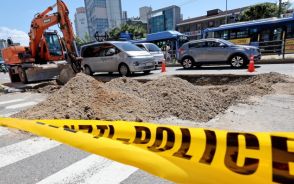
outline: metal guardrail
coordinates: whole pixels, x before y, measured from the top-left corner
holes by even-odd
[[[271,55],[273,54],[282,55],[284,51],[284,41],[282,40],[275,40],[277,41],[272,41],[258,42],[258,47],[259,47],[262,54],[265,55]]]

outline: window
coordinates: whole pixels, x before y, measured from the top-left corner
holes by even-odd
[[[136,44],[136,46],[137,46],[142,49],[142,50],[147,51],[145,47],[141,44]]]
[[[287,26],[287,29],[286,38],[294,38],[294,24],[293,23],[289,23]]]
[[[273,30],[273,40],[282,40],[282,32],[283,32],[282,28],[277,28]]]
[[[207,47],[219,47],[220,45],[220,43],[218,42],[212,41],[208,41],[207,43]]]
[[[201,30],[202,28],[202,26],[200,22],[198,25],[197,23],[197,30]]]
[[[201,48],[206,47],[206,42],[194,42],[196,43],[191,43],[189,44],[189,48]]]
[[[94,0],[93,4],[94,2],[94,6],[104,8],[106,8],[106,0]]]
[[[249,33],[251,40],[251,42],[257,42],[258,40],[258,29],[256,28],[251,28],[249,32],[251,33]]]
[[[94,57],[97,55],[97,51],[99,51],[100,47],[100,45],[89,45],[91,46],[87,46],[83,48],[82,47],[82,52],[81,56],[85,58]]]
[[[148,44],[146,45],[150,53],[151,52],[156,52],[160,51],[160,47],[159,49],[156,45],[152,44]]]
[[[208,26],[209,27],[214,27],[214,21],[209,21]]]
[[[62,51],[61,44],[60,44],[58,36],[53,34],[47,34],[46,37],[46,41],[50,54],[50,55],[55,56],[62,56]]]
[[[129,43],[115,43],[116,46],[120,49],[124,51],[141,51],[143,50],[139,48],[133,44]]]
[[[197,29],[197,28],[196,24],[191,24],[190,27],[190,31],[196,31]]]
[[[249,29],[247,28],[242,28],[238,29],[234,29],[230,30],[230,39],[235,39],[244,38],[248,38],[249,36]]]

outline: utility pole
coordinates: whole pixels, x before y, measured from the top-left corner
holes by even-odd
[[[278,18],[282,17],[281,16],[282,10],[282,0],[279,0],[279,5],[278,14]]]
[[[227,7],[228,3],[227,0],[226,1],[226,13],[225,24],[228,24],[228,5]]]

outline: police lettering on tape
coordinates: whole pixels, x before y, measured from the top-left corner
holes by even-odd
[[[134,166],[156,175],[178,183],[271,183],[275,182],[280,183],[294,183],[294,133],[251,133],[231,132],[216,130],[210,130],[199,128],[190,128],[174,126],[169,126],[146,123],[122,122],[93,121],[77,120],[41,120],[35,121],[14,119],[0,118],[0,125],[11,127],[31,132],[35,134],[53,139],[89,152],[103,156],[113,160]]]

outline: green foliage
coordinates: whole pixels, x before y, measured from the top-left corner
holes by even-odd
[[[84,38],[81,38],[76,35],[75,38],[75,42],[76,40],[77,45],[82,45],[91,41],[91,39],[88,33],[86,33]]]
[[[240,21],[247,21],[261,19],[267,18],[276,17],[279,15],[279,7],[277,4],[273,3],[262,3],[252,6],[251,6],[244,10],[240,15]],[[282,5],[281,14],[285,13],[288,9],[289,8],[289,4],[284,4]]]
[[[142,38],[146,35],[147,31],[142,24],[124,24],[119,27],[120,28],[115,28],[110,31],[109,33],[111,38],[114,39],[119,39],[120,33],[125,32],[126,32],[130,33],[134,35],[134,39],[137,39]]]

